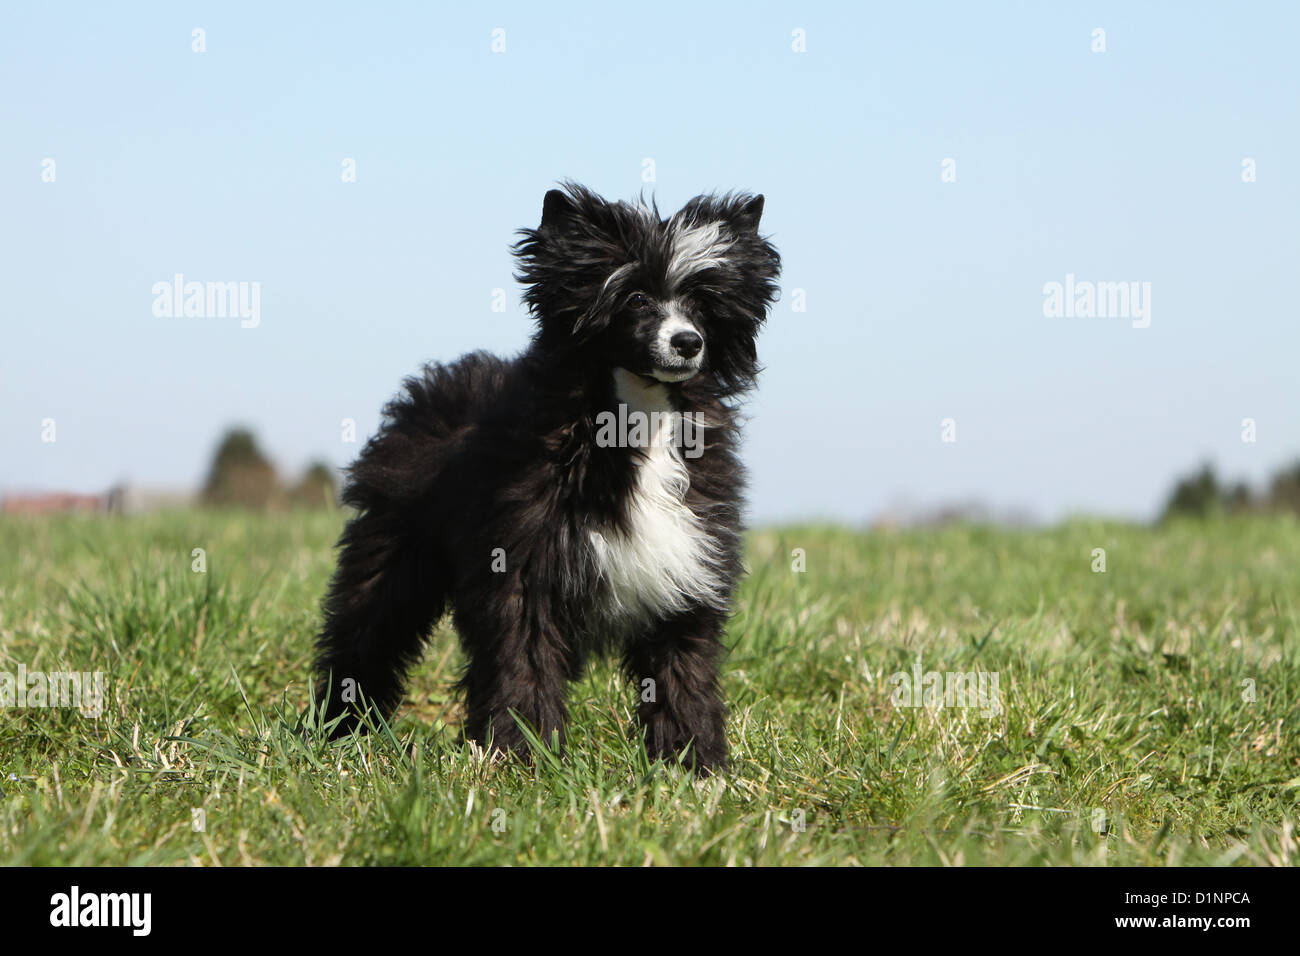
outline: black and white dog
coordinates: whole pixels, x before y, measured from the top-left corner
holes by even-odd
[[[528,751],[520,720],[549,742],[564,730],[567,688],[592,651],[616,647],[640,693],[639,715],[649,753],[709,770],[725,764],[726,743],[717,664],[733,591],[741,574],[742,468],[736,456],[737,422],[731,400],[753,386],[757,371],[755,337],[778,293],[779,255],[758,233],[762,196],[699,196],[667,220],[646,203],[609,202],[573,183],[546,194],[539,228],[523,230],[514,251],[537,327],[530,348],[512,362],[475,352],[450,365],[428,365],[385,410],[385,423],[350,470],[343,500],[357,511],[343,533],[318,645],[319,698],[338,735],[355,729],[364,705],[390,714],[401,698],[404,673],[420,654],[423,642],[449,603],[469,662],[463,678],[467,737],[501,750]]]

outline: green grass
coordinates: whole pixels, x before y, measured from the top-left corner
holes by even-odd
[[[0,671],[103,671],[109,689],[102,717],[49,708],[0,708],[0,861],[19,864],[1215,864],[1288,864],[1297,861],[1300,530],[1293,520],[1245,520],[1154,529],[1084,522],[1032,533],[975,528],[868,534],[814,527],[754,532],[725,671],[733,768],[725,777],[699,781],[677,768],[651,764],[627,736],[634,689],[603,663],[572,689],[570,745],[563,758],[545,754],[533,765],[491,763],[456,740],[460,709],[450,692],[461,658],[446,625],[435,636],[392,728],[331,745],[309,726],[306,676],[320,597],[331,569],[340,516],[186,513],[138,519],[0,519]],[[911,671],[919,656],[923,671],[997,673],[1002,710],[894,707],[890,675]],[[207,573],[191,571],[193,548],[206,549]],[[1093,548],[1105,548],[1107,572],[1093,573]],[[806,572],[792,572],[792,549],[806,551]],[[192,826],[195,807],[207,815],[203,832]]]

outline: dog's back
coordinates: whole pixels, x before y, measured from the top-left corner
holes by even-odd
[[[420,375],[406,379],[402,393],[384,408],[384,423],[379,433],[371,439],[349,471],[342,498],[345,503],[362,510],[383,506],[385,502],[416,502],[431,492],[448,461],[453,459],[468,433],[500,409],[514,363],[483,351],[468,354],[452,364],[428,364]]]

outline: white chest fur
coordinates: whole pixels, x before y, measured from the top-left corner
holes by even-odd
[[[628,414],[640,413],[658,424],[637,463],[637,473],[628,507],[628,529],[613,527],[589,532],[596,564],[606,588],[604,595],[611,616],[631,617],[682,610],[696,603],[722,607],[724,583],[717,569],[718,546],[698,517],[684,504],[690,476],[673,437],[675,420],[665,386],[650,383],[620,368],[614,373],[618,399],[628,406]]]

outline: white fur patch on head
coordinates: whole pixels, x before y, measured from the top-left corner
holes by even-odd
[[[673,236],[672,251],[667,269],[667,279],[670,286],[674,286],[686,277],[705,269],[722,265],[733,242],[724,234],[721,223],[714,221],[679,228]]]
[[[606,610],[611,617],[629,618],[684,610],[695,603],[725,609],[725,579],[716,565],[722,551],[697,515],[684,503],[690,476],[670,433],[654,435],[638,460],[636,480],[628,504],[628,531],[616,526],[589,532],[597,567],[608,589]],[[617,368],[614,374],[618,397],[631,411],[660,412],[660,431],[672,430],[672,406],[664,386],[649,384],[631,372]]]

